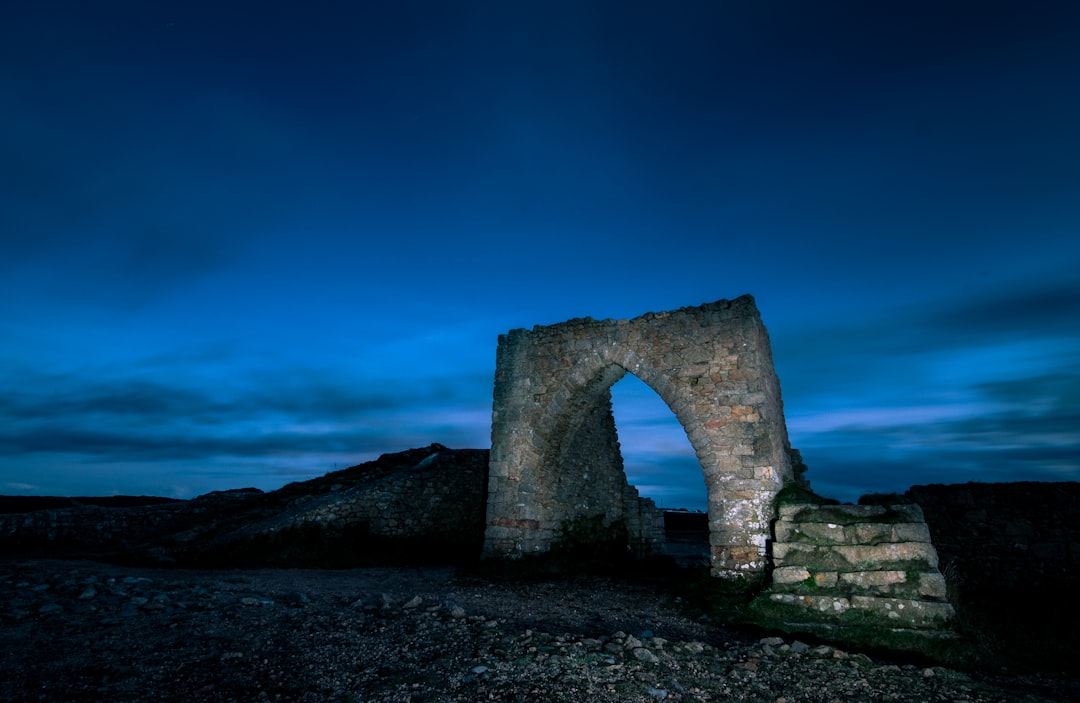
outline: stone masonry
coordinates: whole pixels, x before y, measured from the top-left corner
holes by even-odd
[[[456,550],[463,558],[474,555],[479,546],[487,452],[483,450],[451,450],[436,443],[428,447],[379,457],[393,468],[389,471],[369,470],[348,481],[342,480],[324,494],[304,495],[289,502],[288,508],[267,519],[246,524],[225,537],[233,540],[307,527],[333,531],[361,527],[366,535],[381,538],[411,540],[411,544],[426,544],[428,549],[445,551]],[[437,561],[437,555],[413,555],[421,562]],[[411,466],[400,466],[398,462],[415,460]]]
[[[774,371],[768,336],[752,297],[746,296],[668,312],[651,313],[629,320],[577,319],[555,325],[513,330],[498,339],[484,556],[490,558],[516,558],[550,551],[580,520],[626,521],[633,546],[649,543],[659,522],[644,516],[635,492],[628,492],[611,411],[610,386],[630,372],[658,393],[684,428],[699,461],[708,490],[711,570],[716,576],[756,578],[764,574],[775,496],[792,477],[779,383]]]
[[[887,627],[918,631],[938,630],[954,618],[954,609],[947,599],[946,582],[938,567],[938,556],[930,538],[930,532],[918,504],[886,505],[825,505],[805,504],[781,505],[774,530],[772,586],[764,596],[772,603],[790,607],[805,630],[807,617],[834,624],[879,622]]]

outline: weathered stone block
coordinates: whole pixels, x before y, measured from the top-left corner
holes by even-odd
[[[885,523],[858,523],[849,527],[852,537],[852,543],[866,545],[870,545],[882,542],[894,542],[899,541],[894,538],[893,526]]]
[[[921,597],[944,601],[947,599],[947,584],[943,575],[937,571],[923,572],[918,575],[918,592]]]
[[[849,571],[855,569],[854,565],[840,552],[832,548],[800,543],[773,543],[773,559],[777,565],[801,565],[813,572],[822,571]]]
[[[844,526],[833,523],[800,522],[782,521],[777,524],[777,541],[784,541],[822,545],[843,544],[849,542],[847,532]]]
[[[880,567],[887,564],[924,565],[929,569],[935,569],[939,566],[937,552],[929,542],[898,542],[873,545],[839,545],[834,549],[850,563],[856,566]]]
[[[931,543],[931,537],[928,525],[922,521],[918,523],[899,523],[893,526],[893,540],[899,542],[912,542],[921,541]]]
[[[907,584],[907,575],[905,571],[891,570],[882,571],[859,571],[840,574],[840,582],[848,587],[880,594],[887,594],[896,590],[898,585]]]
[[[852,607],[851,601],[847,598],[827,595],[800,595],[781,593],[774,593],[769,596],[771,601],[792,605],[800,606],[818,613],[825,613],[833,615],[841,615]]]
[[[804,566],[787,566],[774,569],[772,576],[774,584],[783,584],[781,585],[800,583],[810,580],[811,574]]]
[[[918,628],[936,627],[955,618],[955,611],[949,603],[931,602],[912,599],[863,596],[852,596],[850,600],[851,607],[857,610],[869,612],[906,626]]]
[[[838,572],[832,571],[823,571],[814,574],[814,583],[817,588],[834,588],[838,581]]]

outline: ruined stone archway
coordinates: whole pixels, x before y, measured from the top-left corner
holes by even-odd
[[[611,407],[610,387],[630,371],[657,392],[681,423],[701,465],[708,493],[712,572],[720,576],[755,576],[764,569],[775,495],[792,476],[779,385],[773,366],[768,336],[751,296],[625,320],[578,319],[555,325],[513,330],[498,339],[484,556],[510,558],[550,551],[577,521],[596,519],[624,523],[632,546],[646,550],[661,537],[655,507],[626,482]]]

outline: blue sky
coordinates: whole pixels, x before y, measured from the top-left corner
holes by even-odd
[[[802,450],[816,490],[845,500],[920,483],[1080,479],[1080,44],[1080,7],[1074,3],[914,2],[154,2],[13,0],[0,11],[0,493],[190,495],[249,485],[268,489],[413,446],[489,447],[491,390],[498,333],[577,317],[622,318],[751,293],[770,331],[793,445]],[[667,507],[703,507],[705,490],[684,435],[652,391],[628,380],[615,385],[616,418],[632,481]]]

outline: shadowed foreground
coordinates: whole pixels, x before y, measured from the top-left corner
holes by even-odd
[[[875,700],[884,701],[1069,701],[1080,696],[1076,682],[1034,677],[976,677],[922,663],[882,660],[829,647],[731,630],[697,618],[670,590],[655,583],[590,576],[542,582],[493,581],[449,567],[304,570],[199,571],[128,568],[89,561],[0,561],[0,700],[9,701],[424,701],[525,700],[564,701],[791,701]]]

